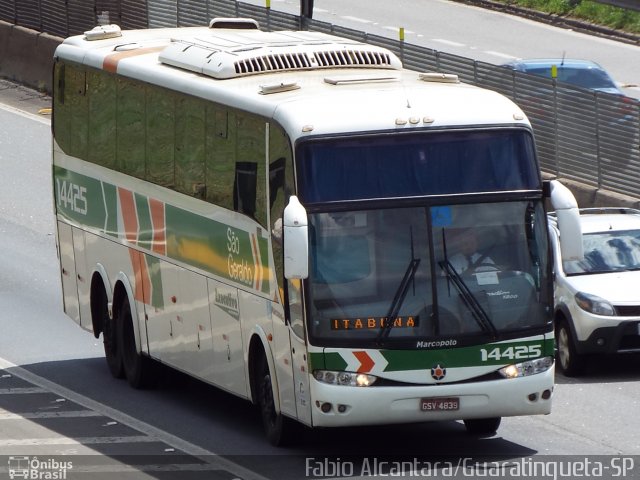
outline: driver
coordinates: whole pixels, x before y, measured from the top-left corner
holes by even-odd
[[[459,230],[452,235],[452,245],[457,246],[457,253],[449,257],[449,261],[459,275],[467,271],[479,272],[480,271],[495,270],[495,262],[485,253],[479,249],[478,234],[477,230],[472,228],[468,228]]]

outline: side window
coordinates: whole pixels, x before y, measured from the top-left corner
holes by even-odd
[[[206,199],[205,168],[205,135],[206,131],[205,114],[205,105],[204,101],[194,98],[183,96],[179,96],[177,101],[176,110],[175,168],[176,190],[185,194],[202,199]]]
[[[239,112],[236,116],[237,122],[236,163],[234,183],[234,210],[245,214],[253,218],[261,224],[266,226],[266,210],[267,206],[266,197],[265,132],[266,124],[263,118]]]
[[[268,174],[269,186],[270,229],[272,241],[276,274],[278,285],[282,288],[284,284],[282,233],[283,232],[282,223],[283,212],[289,197],[293,192],[293,173],[291,149],[287,135],[278,125],[270,124],[269,133],[269,170]]]
[[[145,133],[145,90],[144,85],[118,76],[117,85],[117,157],[118,171],[143,179],[145,175],[146,146]]]
[[[147,154],[146,163],[146,179],[151,182],[165,187],[174,189],[176,184],[174,163],[176,134],[175,133],[176,111],[175,113],[176,96],[167,90],[149,86],[147,90],[146,121],[147,141],[146,150]]]
[[[257,197],[258,162],[242,161],[238,161],[235,165],[235,174],[233,186],[233,209],[250,217],[256,219]]]
[[[88,134],[89,140],[88,161],[109,168],[116,168],[116,80],[115,76],[98,71],[90,70],[87,75],[87,82],[89,94],[89,111]]]
[[[60,148],[64,151],[68,151],[69,135],[69,131],[68,124],[70,116],[68,103],[66,101],[66,73],[67,65],[57,60],[54,65],[53,92],[53,113],[52,126],[55,139]]]
[[[267,218],[265,148],[265,120],[256,116],[217,105],[208,105],[207,110],[206,135],[207,139],[206,164],[206,199],[210,202],[247,215],[266,227],[266,216]]]
[[[207,187],[206,200],[212,203],[228,209],[233,209],[233,189],[235,174],[235,116],[227,108],[216,105],[207,105],[207,141],[206,164],[206,181]]]
[[[58,62],[54,72],[56,93],[54,107],[54,131],[57,141],[61,148],[66,154],[80,158],[86,158],[87,152],[88,121],[88,108],[86,84],[86,75],[84,67],[71,64],[65,64]]]

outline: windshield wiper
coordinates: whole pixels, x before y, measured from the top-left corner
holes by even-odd
[[[420,259],[412,258],[409,263],[395,294],[386,317],[386,320],[381,328],[377,338],[377,344],[382,345],[388,336],[393,326],[393,324],[401,308],[411,283],[414,277],[420,263]]]
[[[467,309],[471,312],[474,319],[484,331],[489,332],[497,338],[498,332],[495,326],[467,285],[448,259],[439,262],[440,267],[444,270],[449,280],[453,283],[460,294]]]

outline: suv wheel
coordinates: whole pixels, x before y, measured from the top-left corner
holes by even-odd
[[[557,353],[557,361],[560,371],[567,376],[576,376],[580,374],[584,367],[584,357],[577,353],[574,341],[570,329],[566,320],[562,320],[559,324],[556,331]]]

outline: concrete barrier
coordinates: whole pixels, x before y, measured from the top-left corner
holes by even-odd
[[[0,76],[42,92],[51,93],[52,89],[52,75],[53,55],[57,47],[63,39],[44,33],[0,21]]]

